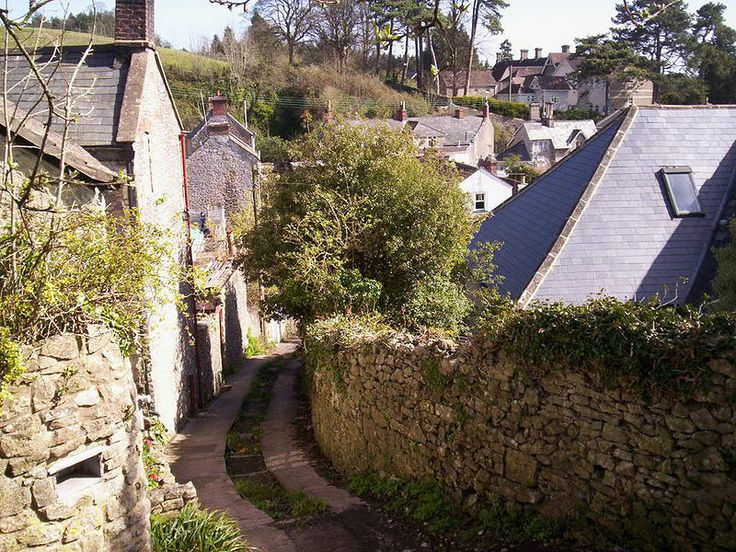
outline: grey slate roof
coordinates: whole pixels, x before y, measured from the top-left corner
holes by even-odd
[[[534,299],[581,303],[599,291],[623,299],[641,299],[657,295],[679,303],[689,300],[693,285],[702,269],[718,224],[733,193],[736,170],[736,106],[670,107],[630,107],[623,122],[620,117],[601,131],[576,152],[499,209],[495,215],[484,223],[475,239],[504,242],[495,259],[500,273],[507,278],[502,289],[524,303]],[[663,166],[691,166],[704,217],[674,218],[658,172]]]
[[[74,111],[78,116],[78,121],[70,126],[70,138],[77,144],[83,146],[111,145],[115,142],[131,54],[131,49],[115,49],[113,45],[93,46],[93,52],[80,68],[72,90]],[[37,119],[45,122],[48,112],[46,104],[36,105],[41,95],[36,78],[29,78],[29,66],[20,53],[12,52],[8,56],[9,99],[18,104],[21,110],[25,112],[32,110]],[[60,55],[53,47],[39,50],[35,60],[42,68],[42,74],[48,77],[53,76],[49,81],[50,88],[60,98],[59,107],[63,106],[66,90],[77,64],[81,58],[85,47],[66,47]],[[58,133],[62,133],[63,125],[57,118],[51,128]]]
[[[540,122],[529,121],[524,123],[524,127],[531,141],[546,140],[551,140],[554,148],[555,149],[567,150],[579,132],[582,132],[586,139],[590,138],[597,130],[594,120],[577,120],[573,121],[563,120],[555,120],[552,127],[546,125]]]

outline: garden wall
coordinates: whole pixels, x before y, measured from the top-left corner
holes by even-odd
[[[591,535],[608,535],[613,541],[647,543],[651,549],[733,550],[736,543],[736,373],[734,359],[712,361],[706,370],[707,388],[689,399],[660,397],[644,402],[640,391],[623,379],[603,385],[583,375],[585,370],[551,369],[532,379],[529,369],[488,344],[420,340],[407,335],[344,337],[340,346],[331,338],[312,336],[307,342],[307,359],[314,431],[321,448],[343,473],[378,471],[389,475],[436,480],[455,498],[471,508],[499,496],[549,516],[565,516],[577,531]]]
[[[27,371],[18,384],[11,387],[12,399],[3,405],[0,417],[0,550],[67,550],[150,551],[149,504],[141,455],[141,417],[135,404],[136,392],[129,364],[108,332],[84,337],[64,333],[25,351]]]

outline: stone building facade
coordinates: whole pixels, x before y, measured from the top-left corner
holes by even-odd
[[[426,340],[403,335],[368,335],[347,337],[335,349],[332,337],[306,340],[313,426],[321,449],[342,473],[377,471],[389,475],[436,480],[457,500],[480,505],[498,496],[547,516],[568,518],[574,530],[615,541],[637,541],[642,550],[733,550],[736,537],[736,412],[732,399],[736,394],[736,357],[733,353],[704,367],[705,389],[686,399],[667,395],[644,402],[639,389],[625,378],[605,385],[585,376],[585,370],[552,369],[534,378],[529,367],[513,362],[495,344],[471,342],[458,346],[451,342]]]
[[[136,390],[129,361],[122,355],[111,334],[105,331],[90,331],[85,337],[64,334],[24,349],[27,371],[19,382],[11,387],[11,399],[3,404],[0,416],[0,550],[5,552],[36,551],[75,551],[144,552],[150,550],[149,501],[146,491],[146,478],[141,457],[142,441],[142,419],[136,404]]]

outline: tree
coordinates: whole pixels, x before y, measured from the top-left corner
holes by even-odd
[[[725,24],[725,12],[726,8],[725,4],[711,2],[702,6],[696,13],[693,28],[694,52],[688,64],[707,87],[706,95],[712,103],[736,103],[736,30]]]
[[[310,0],[259,0],[255,7],[262,16],[274,29],[287,46],[289,64],[294,65],[295,48],[309,37],[314,27],[314,10],[315,4]]]
[[[736,219],[732,219],[730,227],[731,233],[731,239],[730,243],[723,247],[716,250],[715,254],[719,264],[717,274],[714,283],[714,288],[718,300],[717,307],[721,310],[725,310],[736,311]]]
[[[606,89],[606,101],[608,102],[610,86],[614,83],[625,83],[647,79],[652,75],[652,64],[645,58],[637,53],[626,43],[611,39],[606,35],[595,35],[575,40],[578,44],[575,55],[582,58],[582,62],[578,70],[570,77],[577,82],[592,81],[604,81]]]
[[[512,43],[507,39],[500,44],[500,50],[502,59],[509,60],[513,59],[512,48]]]
[[[271,313],[307,321],[340,313],[356,313],[377,310],[395,322],[413,324],[417,321],[407,313],[406,305],[421,310],[421,306],[442,304],[443,300],[429,301],[428,294],[444,292],[457,298],[474,227],[462,193],[457,186],[457,175],[448,162],[433,156],[420,160],[410,135],[381,128],[373,129],[343,125],[327,125],[301,138],[293,148],[292,155],[300,164],[267,184],[258,224],[243,236],[239,264],[250,276],[260,275],[268,290],[267,307]]]
[[[676,74],[661,75],[658,79],[659,89],[659,100],[661,104],[678,105],[698,105],[705,104],[708,99],[708,86],[702,79],[685,74],[678,73]]]
[[[476,35],[479,23],[491,34],[498,34],[502,32],[501,22],[501,9],[508,7],[508,3],[503,0],[472,0],[472,6],[470,24],[470,38],[467,55],[466,80],[463,94],[468,95],[473,65],[473,56],[476,40]]]
[[[689,32],[691,25],[691,17],[684,2],[674,2],[661,11],[661,4],[655,0],[634,0],[630,3],[618,4],[613,21],[616,26],[612,30],[614,40],[630,46],[633,50],[654,62],[656,71],[663,74],[677,66],[688,53],[690,45]],[[640,24],[635,14],[656,14],[646,19],[646,24]]]
[[[318,22],[315,26],[315,34],[319,45],[327,50],[332,58],[337,61],[338,69],[343,71],[349,55],[357,40],[357,29],[360,22],[360,14],[357,0],[343,0],[339,3],[323,5],[318,8]]]

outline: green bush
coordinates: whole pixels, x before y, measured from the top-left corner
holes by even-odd
[[[20,376],[24,371],[19,344],[11,338],[9,329],[4,327],[0,327],[0,407],[9,394],[8,389]]]
[[[247,345],[243,354],[248,358],[265,355],[268,354],[272,347],[267,343],[261,337],[255,336],[248,329],[247,338]]]
[[[726,311],[736,311],[736,217],[731,222],[731,240],[729,244],[715,251],[715,254],[719,264],[718,271],[714,283],[714,288],[717,297],[717,301],[716,305],[719,310]]]
[[[537,303],[526,309],[508,307],[485,319],[479,337],[497,344],[499,348],[516,358],[533,377],[551,369],[569,368],[580,371],[602,382],[612,384],[623,376],[639,387],[645,397],[655,392],[670,391],[688,394],[700,387],[710,360],[733,354],[736,349],[736,315],[729,313],[708,315],[691,306],[675,307],[662,305],[656,302],[624,302],[608,297],[594,298],[583,305],[568,305],[561,303]]]
[[[482,109],[484,103],[487,101],[491,112],[499,115],[516,118],[524,119],[528,119],[529,115],[529,107],[524,103],[514,102],[476,96],[457,96],[453,98],[453,102],[459,105],[465,106],[480,110]]]
[[[151,515],[151,530],[154,548],[154,552],[241,552],[249,549],[241,534],[237,522],[218,512],[201,509],[197,506],[190,503],[180,512],[174,515],[158,514]]]
[[[277,136],[273,136],[265,135],[257,138],[257,147],[261,154],[261,161],[276,164],[282,164],[289,161],[289,145],[288,141]]]
[[[466,296],[462,287],[449,279],[435,276],[427,278],[417,283],[408,295],[404,310],[405,319],[404,324],[407,328],[414,329],[437,328],[446,330],[452,334],[458,335],[465,327],[463,323],[471,309],[471,302]]]

